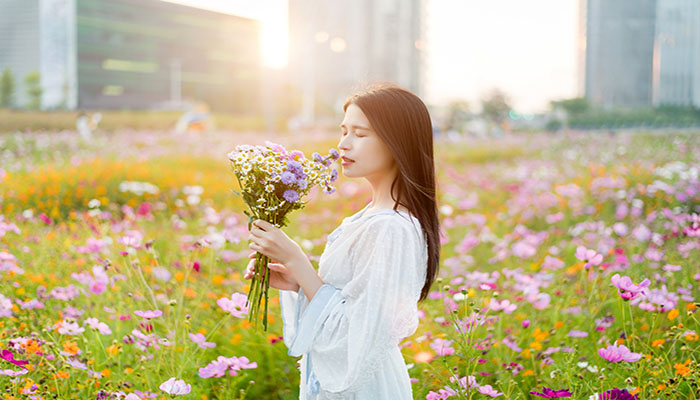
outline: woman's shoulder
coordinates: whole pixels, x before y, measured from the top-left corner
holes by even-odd
[[[406,238],[416,234],[422,235],[420,221],[415,217],[404,212],[397,212],[393,210],[388,210],[377,213],[367,215],[358,230],[364,234],[361,236],[373,236],[366,233],[375,233],[381,235],[390,235],[401,238]],[[377,237],[376,240],[384,240],[389,239],[386,237]]]

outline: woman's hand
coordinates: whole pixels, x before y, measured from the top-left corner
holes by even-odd
[[[293,261],[301,259],[300,257],[307,258],[300,246],[286,235],[281,229],[264,220],[255,220],[252,225],[249,238],[250,241],[249,248],[268,257],[272,260],[277,260],[278,263],[284,265],[291,265]]]
[[[283,264],[273,261],[267,264],[270,271],[270,277],[269,282],[271,287],[281,290],[286,290],[298,292],[299,286],[292,274]],[[250,260],[245,272],[244,279],[251,279],[255,271],[255,264],[256,252],[254,252],[249,255]]]

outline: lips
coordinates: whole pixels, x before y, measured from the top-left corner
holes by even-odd
[[[355,161],[344,156],[342,156],[343,163],[344,162],[353,162]]]

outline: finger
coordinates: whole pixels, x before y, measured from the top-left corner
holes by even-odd
[[[265,231],[257,226],[253,225],[253,226],[249,232],[251,232],[249,233],[256,236],[260,236],[265,233]]]
[[[255,258],[257,253],[255,252],[251,252],[253,253],[250,253],[248,257],[251,258]]]
[[[287,273],[288,271],[288,269],[281,264],[277,263],[269,263],[268,266],[269,269],[273,271]]]
[[[255,250],[257,252],[262,253],[262,249],[257,243],[253,242],[252,241],[249,245],[249,247],[251,250]]]
[[[274,227],[275,226],[266,221],[260,219],[253,221],[253,225],[259,228],[264,231],[267,231]]]

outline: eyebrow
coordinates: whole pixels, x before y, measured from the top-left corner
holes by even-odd
[[[352,125],[351,123],[350,127],[355,129],[372,130],[368,127],[357,125]],[[345,127],[345,124],[340,123],[339,127]]]

